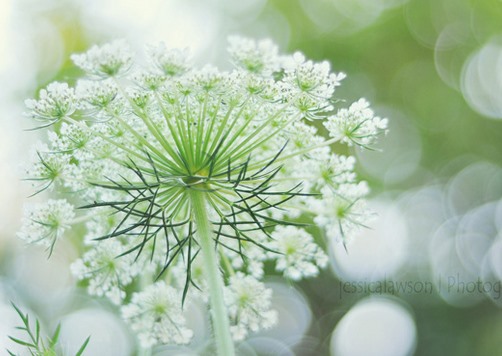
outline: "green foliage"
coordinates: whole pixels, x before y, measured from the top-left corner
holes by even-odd
[[[35,320],[35,325],[33,326],[30,322],[29,315],[24,313],[12,302],[13,309],[14,308],[24,324],[15,328],[26,333],[27,338],[24,340],[9,336],[10,339],[17,344],[24,346],[29,354],[35,356],[57,356],[62,354],[58,352],[58,344],[61,328],[61,324],[58,324],[52,336],[45,339],[41,336],[41,330],[40,323],[38,319]],[[90,335],[80,347],[75,356],[81,356],[90,340]],[[12,356],[16,356],[16,354],[9,350],[6,351]]]

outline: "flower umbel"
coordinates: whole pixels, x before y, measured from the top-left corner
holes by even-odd
[[[64,200],[50,200],[46,203],[39,204],[29,207],[27,207],[22,227],[18,234],[19,237],[28,242],[44,245],[49,249],[51,254],[55,244],[59,238],[63,235],[64,231],[70,227],[71,222],[74,217],[74,211],[73,206]]]
[[[328,62],[317,63],[307,60],[300,52],[290,56],[279,56],[277,47],[269,40],[257,41],[232,37],[229,51],[236,69],[228,72],[209,66],[198,69],[192,68],[187,51],[167,49],[163,44],[149,47],[147,66],[136,65],[130,48],[122,41],[91,48],[87,53],[71,56],[75,63],[86,72],[88,79],[78,81],[76,90],[56,82],[40,92],[40,100],[26,102],[32,117],[49,125],[58,122],[49,133],[50,141],[36,163],[33,176],[55,187],[69,198],[44,212],[31,213],[20,234],[27,240],[49,241],[52,246],[70,224],[81,224],[86,230],[86,254],[72,268],[79,279],[89,279],[90,293],[110,297],[116,304],[128,299],[135,286],[133,279],[142,274],[144,290],[132,295],[132,302],[123,308],[123,315],[140,334],[141,344],[145,346],[168,342],[187,343],[191,336],[181,316],[181,306],[188,296],[197,297],[209,292],[215,333],[220,353],[233,354],[228,329],[232,328],[235,339],[243,339],[249,332],[271,326],[276,318],[269,307],[269,292],[258,279],[263,277],[263,260],[276,260],[276,270],[293,280],[316,275],[328,260],[316,240],[298,220],[315,222],[334,238],[344,240],[365,221],[362,200],[367,192],[366,184],[358,182],[353,170],[354,158],[339,155],[331,149],[336,141],[368,147],[386,127],[386,120],[376,118],[364,99],[335,114],[335,92],[345,75],[332,73]],[[327,130],[318,132],[311,120],[322,120]],[[228,318],[223,298],[223,288],[231,307]],[[159,280],[148,287],[152,273]],[[73,204],[79,207],[77,217],[73,218]],[[201,277],[200,270],[204,271],[204,283],[196,283]],[[223,279],[220,270],[229,275]]]
[[[181,295],[172,287],[167,285],[163,282],[158,282],[146,288],[143,292],[133,294],[131,303],[122,307],[122,313],[125,320],[131,322],[131,327],[138,335],[141,344],[144,348],[159,343],[168,343],[185,344],[189,342],[193,333],[184,326],[185,320],[182,314],[181,305]]]
[[[47,88],[40,91],[39,100],[28,99],[25,102],[26,107],[30,110],[29,115],[35,119],[44,123],[50,125],[73,113],[75,110],[75,98],[74,89],[70,88],[67,83],[61,83],[55,82],[48,85]]]
[[[245,276],[241,272],[229,278],[229,285],[225,292],[225,299],[228,306],[232,325],[231,330],[234,340],[239,341],[244,340],[249,331],[254,332],[272,327],[277,322],[277,312],[271,309],[271,304],[272,290],[265,288],[263,283],[250,276]]]

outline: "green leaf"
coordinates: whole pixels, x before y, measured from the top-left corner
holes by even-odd
[[[36,320],[35,333],[35,340],[33,340],[37,343],[35,344],[38,344],[40,339],[40,324],[38,319]]]
[[[16,343],[24,346],[37,348],[37,345],[15,338],[11,336],[8,336],[9,338],[10,339]]]
[[[54,347],[57,343],[58,342],[61,328],[61,324],[59,322],[58,324],[51,339],[49,344],[49,348],[53,349]]]
[[[75,356],[81,356],[83,352],[87,346],[90,340],[90,336],[88,336],[86,340],[84,342],[80,348],[77,352]]]

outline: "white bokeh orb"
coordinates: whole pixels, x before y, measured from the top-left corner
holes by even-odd
[[[437,230],[434,235],[429,244],[429,252],[431,276],[440,297],[446,302],[451,305],[459,307],[469,307],[478,303],[484,299],[484,295],[473,289],[480,277],[478,271],[471,271],[467,268],[459,255],[456,247],[457,243],[457,233],[459,222],[459,218],[450,218],[443,223]]]
[[[49,253],[45,247],[33,245],[28,245],[24,244],[16,254],[8,268],[8,273],[12,280],[18,290],[39,303],[43,305],[55,307],[68,299],[74,287],[74,280],[70,271],[70,265],[77,257],[77,253],[74,246],[68,241],[63,240],[56,243],[54,251],[50,258],[47,257]]]
[[[463,96],[471,108],[480,114],[489,118],[496,119],[502,119],[502,82],[502,40],[499,38],[494,38],[469,57],[465,63],[462,73],[461,80],[461,88]]]
[[[210,48],[214,41],[218,30],[218,14],[209,3],[198,0],[147,0],[143,1],[103,0],[76,0],[80,3],[84,15],[83,19],[86,30],[97,38],[103,37],[103,33],[111,34],[112,37],[125,37],[131,42],[141,44],[148,43],[165,42],[169,48],[190,48],[191,53],[197,56]]]
[[[61,320],[61,327],[60,344],[67,354],[75,354],[87,337],[90,336],[90,341],[86,348],[85,354],[95,356],[121,356],[131,354],[134,341],[126,331],[122,323],[117,316],[107,311],[96,308],[87,308],[78,310],[67,315]]]
[[[422,143],[417,129],[409,120],[405,114],[393,108],[378,108],[376,111],[383,117],[393,118],[389,122],[389,131],[387,135],[375,145],[376,150],[360,149],[355,150],[358,159],[358,163],[366,173],[379,180],[387,184],[394,184],[406,180],[416,172],[419,167],[420,161],[422,154]]]
[[[361,301],[351,308],[338,323],[331,337],[330,351],[332,356],[383,356],[399,356],[412,355],[416,344],[417,334],[414,320],[409,310],[401,304],[391,299],[370,297]]]
[[[335,243],[330,246],[330,257],[331,264],[337,276],[346,281],[377,281],[394,275],[408,258],[408,229],[404,216],[392,202],[375,202],[370,205],[370,209],[376,213],[376,218],[369,223],[370,228],[362,228],[359,234],[352,239],[345,248],[343,244]]]
[[[303,339],[312,321],[312,314],[306,298],[302,293],[291,285],[286,284],[280,280],[266,281],[266,287],[272,289],[272,308],[278,312],[278,323],[270,329],[261,331],[249,337],[258,338],[256,337],[269,338],[280,341],[289,347],[293,347]]]

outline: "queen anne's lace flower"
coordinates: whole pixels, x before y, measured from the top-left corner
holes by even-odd
[[[232,334],[235,341],[241,341],[246,337],[249,331],[255,332],[262,329],[268,329],[275,325],[277,321],[277,312],[271,309],[271,301],[272,293],[271,289],[266,288],[263,283],[250,276],[246,276],[240,273],[231,277],[228,288],[225,291],[225,298],[232,324],[231,329]]]
[[[285,69],[286,73],[285,82],[292,92],[303,92],[314,98],[321,98],[328,101],[332,96],[336,87],[340,85],[342,80],[347,76],[343,73],[336,74],[331,72],[330,65],[326,60],[320,63],[315,63],[309,60],[307,61],[302,53],[296,52],[286,64]]]
[[[39,100],[27,99],[25,102],[26,107],[30,110],[28,114],[37,120],[47,124],[51,124],[60,120],[72,114],[75,110],[76,106],[74,89],[69,87],[67,83],[54,82],[48,85],[46,89],[41,89],[39,96]]]
[[[79,280],[88,279],[89,283],[88,290],[91,295],[102,296],[106,296],[115,304],[121,304],[126,294],[124,289],[141,270],[141,266],[135,262],[133,255],[126,255],[119,259],[119,255],[123,252],[124,247],[119,241],[113,240],[108,240],[96,245],[94,249],[89,250],[84,256],[73,263],[71,267],[72,272]]]
[[[354,103],[347,109],[340,109],[335,116],[328,117],[328,119],[324,124],[329,131],[329,135],[346,143],[350,146],[354,144],[365,147],[369,146],[375,141],[377,136],[387,129],[387,120],[374,115],[373,110],[369,107],[369,103],[364,99],[361,99]]]
[[[119,76],[125,74],[130,68],[133,60],[131,50],[125,41],[119,40],[99,47],[94,45],[90,50],[83,54],[75,54],[70,57],[76,65],[82,69],[89,75],[96,78],[105,78]]]
[[[29,211],[19,235],[26,240],[42,242],[52,247],[71,224],[77,225],[84,236],[86,253],[72,267],[78,280],[86,280],[91,294],[106,296],[115,303],[132,300],[122,311],[145,346],[166,342],[187,343],[191,337],[181,313],[181,303],[195,297],[207,302],[210,287],[204,251],[216,252],[214,277],[220,270],[230,275],[225,288],[234,337],[240,341],[250,333],[272,325],[277,315],[270,308],[271,291],[260,282],[267,260],[275,260],[277,269],[293,280],[316,275],[326,264],[326,256],[296,219],[313,222],[329,239],[346,241],[369,218],[363,205],[368,186],[358,181],[354,171],[355,158],[338,155],[333,148],[335,142],[368,146],[386,126],[386,120],[375,117],[367,102],[362,100],[334,114],[337,101],[333,94],[345,75],[332,73],[328,62],[309,61],[300,53],[280,57],[276,46],[269,40],[257,41],[235,37],[230,40],[230,54],[235,70],[223,71],[213,66],[193,68],[186,50],[168,49],[164,44],[148,47],[146,65],[134,64],[132,52],[124,41],[92,47],[88,52],[72,56],[73,62],[86,72],[87,78],[78,80],[76,90],[63,83],[54,83],[40,91],[39,99],[26,102],[31,117],[46,124],[59,123],[50,129],[48,144],[39,145],[27,177],[40,184],[38,191],[51,186],[81,209],[76,210],[65,200],[51,200],[45,205]],[[324,125],[313,125],[312,119],[323,121]]]
[[[98,81],[82,80],[77,83],[76,95],[77,95],[83,108],[87,108],[106,109],[110,103],[117,97],[118,88],[114,81],[110,79],[102,81]]]
[[[21,229],[18,234],[19,237],[28,242],[33,243],[40,244],[48,247],[51,252],[57,240],[62,237],[65,230],[68,229],[75,214],[73,206],[63,199],[59,200],[49,200],[47,203],[37,204],[31,207],[27,208]]]
[[[165,76],[176,76],[184,73],[190,69],[189,58],[189,51],[186,49],[182,50],[178,49],[167,49],[164,43],[162,43],[156,46],[149,46],[147,50],[149,58],[155,69],[160,70]]]
[[[34,148],[31,154],[31,158],[30,163],[25,166],[26,175],[26,179],[32,182],[33,186],[40,192],[48,188],[53,188],[55,183],[62,183],[69,172],[71,155],[62,153],[65,151],[61,151],[60,154],[53,154],[47,145],[39,143]]]
[[[350,156],[341,156],[334,154],[330,154],[325,157],[321,157],[316,172],[318,176],[316,183],[317,187],[329,186],[336,190],[338,190],[342,184],[352,183],[356,181],[356,176],[354,172],[355,158]]]
[[[283,90],[286,100],[308,119],[315,118],[319,118],[318,113],[323,115],[319,117],[324,117],[324,113],[328,112],[333,109],[331,100],[337,86],[341,85],[341,81],[347,76],[343,73],[331,73],[330,64],[326,61],[319,63],[305,60],[305,56],[301,52],[297,52],[293,55],[285,60],[285,76],[282,83]]]
[[[142,70],[133,74],[133,78],[137,85],[141,88],[145,90],[152,91],[157,91],[160,89],[167,79],[167,77],[163,75],[159,75],[158,73],[152,73]]]
[[[229,39],[229,46],[228,51],[234,63],[238,66],[252,73],[269,75],[278,70],[279,70],[280,66],[277,46],[272,41],[267,39],[256,42],[250,39],[246,39],[236,36],[231,36]]]
[[[132,330],[137,334],[142,346],[147,347],[160,343],[168,343],[185,344],[189,342],[193,336],[193,332],[185,326],[186,321],[182,313],[181,304],[181,295],[174,288],[167,285],[163,282],[158,282],[146,288],[143,292],[133,294],[131,303],[122,307],[122,314],[124,318],[129,324]]]
[[[316,276],[319,272],[319,268],[323,268],[327,265],[328,259],[326,255],[314,241],[311,235],[304,230],[292,226],[276,227],[273,236],[274,240],[270,243],[272,250],[279,252],[269,256],[276,259],[276,270],[283,271],[285,276],[293,280],[298,280],[305,278]]]
[[[365,202],[363,198],[368,192],[368,188],[366,182],[361,182],[357,184],[346,184],[341,186],[339,190],[344,192],[343,196],[328,187],[324,187],[321,191],[322,195],[322,199],[309,201],[311,208],[316,214],[314,222],[325,229],[327,235],[336,241],[341,241],[346,244],[360,228],[365,226],[372,219],[372,214],[367,210]]]
[[[236,241],[229,241],[227,255],[233,269],[249,275],[257,279],[261,279],[264,274],[264,263],[266,260],[271,258],[268,254],[264,253],[262,246],[267,245],[266,239],[259,233],[251,231],[247,234],[252,240],[253,242],[234,240]],[[247,251],[246,252],[245,256],[239,253],[239,249]],[[231,230],[227,230],[227,234],[231,234]],[[273,254],[277,255],[277,249]]]

